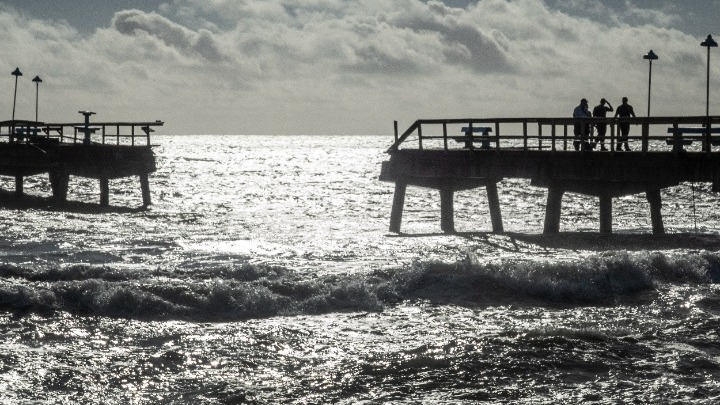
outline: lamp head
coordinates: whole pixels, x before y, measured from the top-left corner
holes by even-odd
[[[17,67],[11,74],[17,77],[18,76],[22,76],[22,74],[19,69],[19,67]]]
[[[658,58],[658,57],[651,49],[647,54],[643,56],[643,59],[650,60],[657,60]]]
[[[713,47],[718,47],[718,43],[712,38],[712,35],[708,35],[706,39],[701,43],[701,46],[708,47],[708,48]]]
[[[36,83],[41,83],[42,81],[42,79],[38,76],[34,76],[36,77],[31,80]]]

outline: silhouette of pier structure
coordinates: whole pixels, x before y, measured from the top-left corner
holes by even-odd
[[[24,178],[30,176],[48,174],[54,202],[62,204],[66,202],[70,176],[75,176],[99,180],[100,206],[109,206],[109,180],[134,176],[139,177],[143,206],[151,205],[149,174],[156,170],[156,164],[151,145],[151,134],[156,126],[163,126],[163,121],[145,122],[90,122],[90,117],[95,112],[79,111],[85,118],[83,122],[60,123],[50,123],[22,120],[12,120],[0,122],[0,175],[15,177],[15,199],[22,199],[24,195]]]
[[[530,185],[547,189],[547,199],[544,226],[544,234],[559,233],[563,195],[567,192],[599,197],[600,233],[612,234],[612,199],[618,197],[644,193],[649,203],[653,234],[663,234],[661,190],[686,182],[710,182],[714,191],[720,191],[720,117],[716,116],[686,117],[600,118],[502,118],[480,119],[424,119],[416,121],[400,136],[395,122],[395,141],[388,151],[390,159],[382,163],[380,180],[395,183],[395,188],[390,223],[390,232],[400,232],[406,191],[408,185],[439,190],[441,211],[440,220],[441,230],[447,233],[454,232],[454,192],[485,187],[493,233],[503,233],[502,213],[497,183],[506,178],[530,179]],[[593,149],[592,127],[604,122],[608,127],[605,143],[609,150]],[[617,147],[619,123],[631,124],[630,144],[633,151],[620,151]],[[581,134],[576,137],[572,131],[577,124]]]

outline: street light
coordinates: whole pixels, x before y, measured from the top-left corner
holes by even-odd
[[[39,76],[35,76],[35,77],[32,81],[36,83],[36,109],[35,120],[37,123],[38,119],[38,101],[39,89],[39,85],[42,81],[40,77]]]
[[[710,85],[709,87],[710,67],[710,47],[718,47],[718,43],[713,39],[711,35],[708,35],[706,39],[700,45],[707,48],[707,79],[706,102],[706,116],[709,116],[709,91]]]
[[[658,57],[651,49],[647,54],[643,56],[643,59],[645,59],[649,61],[649,73],[648,96],[648,114],[647,112],[648,117],[650,116],[651,94],[651,88],[652,68],[652,64],[653,60],[657,60],[659,58]]]
[[[22,74],[19,69],[20,68],[16,68],[11,74],[15,76],[16,77],[15,84],[14,98],[13,103],[13,108],[12,119],[14,122],[15,116],[15,110],[16,100],[17,86],[18,76],[22,76]]]

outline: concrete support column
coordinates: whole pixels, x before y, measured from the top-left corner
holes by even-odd
[[[407,185],[404,181],[397,180],[395,184],[395,189],[393,198],[393,202],[390,221],[390,225],[389,232],[400,233],[405,196]]]
[[[109,204],[109,180],[106,178],[100,178],[100,205],[103,206],[108,206]]]
[[[665,233],[661,211],[661,199],[660,190],[658,189],[656,190],[650,190],[646,192],[647,199],[650,205],[650,210],[653,233],[657,235],[661,235]]]
[[[548,190],[548,198],[546,208],[546,214],[544,226],[544,234],[549,235],[559,233],[561,212],[561,203],[564,192],[564,190],[558,187],[550,187]]]
[[[493,233],[502,233],[504,232],[501,213],[497,187],[497,183],[489,183],[486,187],[492,225]]]
[[[454,194],[454,190],[447,188],[443,189],[440,189],[441,205],[441,230],[446,233],[455,233],[454,224],[454,208],[453,204]]]
[[[151,205],[151,198],[149,182],[149,177],[148,173],[143,173],[138,177],[140,177],[140,181],[142,194],[143,204],[144,207]]]
[[[61,171],[51,171],[49,175],[52,191],[54,199],[58,202],[65,202],[67,197],[67,193],[69,180],[69,175]]]
[[[15,198],[18,199],[22,199],[24,194],[24,186],[23,182],[24,178],[22,175],[16,175],[15,178]]]
[[[612,197],[608,195],[602,195],[599,197],[600,203],[600,234],[612,234]]]

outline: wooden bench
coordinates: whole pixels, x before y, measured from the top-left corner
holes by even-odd
[[[30,137],[38,136],[37,135],[42,129],[35,127],[15,127],[14,130],[13,137],[17,140],[27,139]]]
[[[460,131],[464,133],[464,136],[456,137],[452,137],[455,141],[460,142],[465,142],[465,147],[470,149],[474,148],[473,142],[481,142],[481,149],[490,149],[490,142],[489,135],[492,131],[492,127],[462,127]],[[475,133],[481,133],[482,137],[477,137],[473,135]]]
[[[46,126],[42,128],[42,130],[47,136],[51,136],[51,132],[55,132],[58,135],[62,134],[63,130],[63,126]]]
[[[694,127],[669,127],[667,132],[673,134],[673,137],[666,138],[666,143],[673,146],[673,151],[682,151],[684,146],[690,145],[695,141],[703,142],[707,140],[707,133],[714,134],[720,134],[720,127],[716,128]],[[720,145],[720,138],[710,136],[710,143],[715,146]],[[684,134],[692,134],[694,135],[687,136]]]

